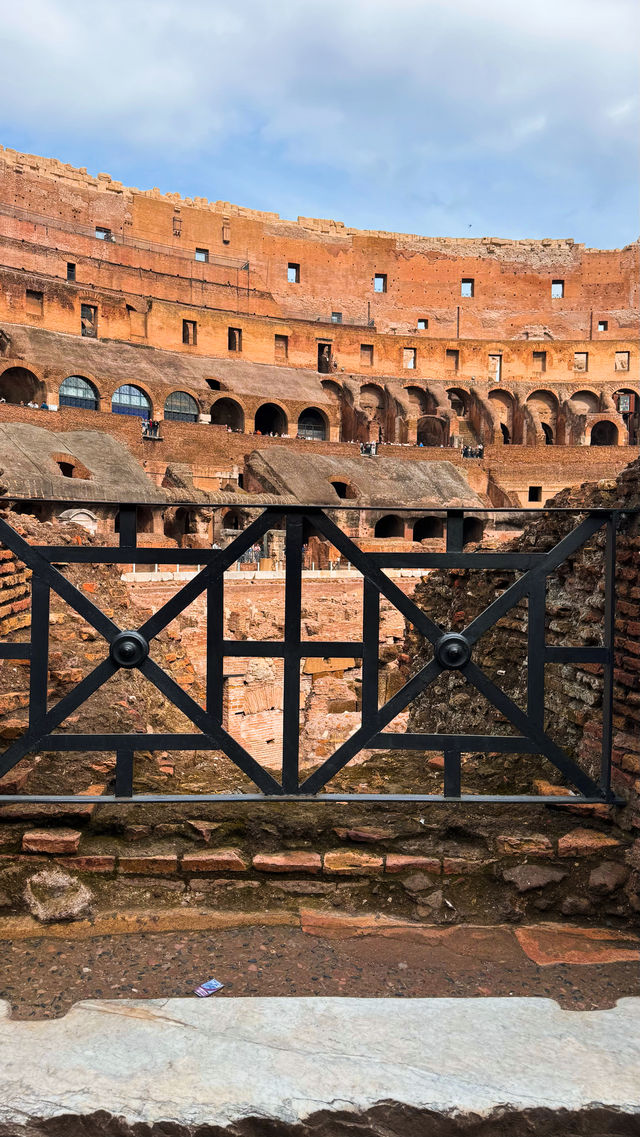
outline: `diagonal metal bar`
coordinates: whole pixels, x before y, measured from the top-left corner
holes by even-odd
[[[495,622],[503,616],[521,599],[526,595],[536,580],[550,573],[601,528],[606,521],[606,517],[591,514],[547,553],[545,559],[516,581],[469,624],[462,634],[473,645]]]
[[[11,744],[0,758],[0,777],[6,773],[39,744],[42,737],[53,731],[92,694],[96,691],[113,675],[117,668],[108,656],[69,693],[44,715],[32,724],[22,736]]]
[[[323,512],[306,515],[327,538],[354,566],[370,582],[403,614],[410,623],[434,645],[443,636],[443,630],[423,612],[374,564],[368,558]]]
[[[32,571],[42,578],[60,597],[80,614],[110,643],[120,628],[111,620],[39,553],[16,533],[4,520],[0,519],[0,541],[13,551]],[[95,558],[95,563],[99,563],[99,556]]]
[[[539,753],[545,756],[558,769],[586,796],[602,796],[602,792],[597,785],[547,734],[541,727],[518,707],[476,664],[470,662],[460,671],[469,682],[525,736],[531,739],[539,749]]]
[[[373,738],[419,693],[435,680],[442,670],[437,660],[433,659],[407,682],[401,690],[378,711],[373,722],[370,718],[367,724],[362,726],[352,735],[315,771],[306,780],[300,787],[301,794],[314,794],[320,789],[362,749],[366,749],[368,741]]]
[[[150,681],[210,739],[217,743],[216,748],[222,750],[267,796],[282,792],[282,787],[236,740],[151,659],[147,658],[138,668]]]
[[[148,640],[152,639],[204,591],[210,581],[221,575],[260,537],[267,531],[273,511],[266,510],[223,550],[203,554],[210,558],[209,563],[190,581],[181,588],[175,595],[153,614],[138,630]]]

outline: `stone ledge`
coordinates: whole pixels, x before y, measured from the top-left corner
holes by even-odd
[[[0,1043],[4,1057],[0,1073],[0,1136],[19,1137],[26,1118],[25,1136],[53,1131],[52,1124],[67,1137],[94,1132],[117,1132],[125,1137],[143,1130],[151,1137],[179,1129],[187,1137],[206,1125],[234,1137],[254,1137],[268,1129],[285,1137],[332,1137],[353,1127],[365,1137],[400,1137],[428,1130],[440,1137],[473,1131],[492,1137],[526,1131],[549,1136],[570,1130],[586,1135],[636,1133],[640,1110],[636,1072],[640,1061],[639,998],[622,999],[614,1009],[581,1013],[561,1010],[552,1000],[536,998],[351,999],[347,998],[219,998],[212,1003],[195,999],[85,1001],[75,1005],[63,1019],[21,1023],[0,1015]],[[79,1122],[93,1115],[102,1122],[91,1129]],[[526,1115],[534,1122],[538,1111],[541,1125],[518,1123]],[[579,1115],[580,1125],[564,1127],[572,1115]]]

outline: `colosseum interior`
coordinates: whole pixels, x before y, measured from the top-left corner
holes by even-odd
[[[294,221],[223,202],[128,188],[110,177],[0,147],[0,480],[7,518],[30,543],[116,545],[122,505],[136,504],[139,548],[159,551],[143,565],[62,566],[72,580],[122,621],[143,623],[196,572],[197,550],[226,547],[269,506],[275,509],[273,526],[228,572],[224,633],[240,641],[279,639],[286,621],[283,581],[284,531],[277,507],[321,504],[362,551],[394,555],[445,549],[445,507],[466,508],[463,545],[496,549],[524,532],[532,547],[546,539],[537,511],[551,500],[577,510],[585,504],[638,503],[638,389],[638,245],[608,251],[586,248],[569,240],[450,239],[348,229],[341,222],[302,217]],[[536,920],[554,911],[563,918],[625,920],[637,905],[638,845],[630,868],[625,859],[638,824],[638,601],[636,525],[619,555],[621,636],[614,741],[615,787],[631,803],[622,811],[598,805],[539,813],[532,838],[518,810],[463,826],[444,810],[431,825],[402,810],[346,809],[341,828],[327,815],[237,812],[232,825],[222,806],[182,815],[139,808],[134,817],[92,805],[68,808],[64,830],[47,813],[34,837],[32,812],[20,805],[0,807],[0,846],[29,863],[61,854],[103,908],[130,904],[276,906],[289,913],[301,894],[435,922]],[[221,713],[224,727],[270,771],[279,769],[283,730],[283,661],[238,650],[224,661]],[[361,707],[362,660],[343,654],[301,661],[300,767],[313,770],[357,729]],[[304,535],[302,612],[305,638],[348,640],[362,621],[362,580],[331,542],[311,528]],[[221,754],[214,765],[205,755],[147,751],[136,764],[136,786],[151,793],[247,789],[247,782]],[[1,781],[5,794],[51,786],[98,796],[114,785],[114,755],[79,755],[67,766],[48,753],[25,758]],[[555,667],[548,711],[553,719],[566,709],[573,751],[591,755],[594,706],[603,716],[598,663]],[[158,658],[181,689],[204,700],[206,636],[202,596],[158,636]],[[80,716],[80,730],[174,730],[181,714],[132,689],[130,675],[107,700],[92,696]],[[63,697],[96,661],[96,631],[57,600],[51,611],[50,692]],[[443,756],[412,762],[366,753],[340,774],[343,792],[442,786]],[[588,555],[553,586],[555,643],[573,631],[588,645],[601,587]],[[410,675],[423,647],[397,607],[382,599],[378,691],[389,700]],[[11,551],[3,551],[0,631],[19,640],[31,623],[28,574]],[[24,731],[29,685],[21,659],[1,658],[0,735],[9,743]],[[484,764],[470,760],[465,773],[474,787],[505,774],[511,788],[561,794],[549,769],[533,765],[526,785],[499,753]],[[440,691],[433,708],[405,707],[390,727],[441,730],[468,706],[456,687]],[[432,592],[454,626],[486,595],[452,572],[453,602],[444,599],[442,572],[432,577]],[[422,570],[390,568],[397,592],[429,608]],[[516,618],[507,627],[513,654],[494,658],[495,676],[508,687],[524,633]],[[543,884],[514,884],[523,857],[555,864]],[[0,894],[8,907],[24,903],[0,871]],[[606,882],[590,884],[595,855],[605,856]]]

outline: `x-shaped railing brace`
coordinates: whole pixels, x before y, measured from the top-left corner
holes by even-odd
[[[269,507],[223,550],[208,553],[208,564],[138,629],[124,632],[48,560],[0,518],[0,539],[32,572],[32,644],[6,644],[1,648],[0,657],[31,659],[29,728],[0,756],[0,777],[37,747],[56,744],[52,733],[120,668],[136,668],[202,732],[191,735],[65,735],[65,749],[81,749],[83,740],[117,752],[116,796],[128,798],[133,794],[133,749],[170,746],[173,738],[181,747],[222,750],[266,795],[315,795],[363,748],[445,749],[445,796],[460,797],[460,753],[481,749],[536,752],[544,756],[589,800],[613,800],[608,785],[598,784],[548,736],[542,725],[543,706],[522,711],[471,659],[472,648],[487,630],[525,596],[536,599],[535,617],[542,620],[542,644],[544,649],[544,590],[546,577],[579,548],[607,522],[607,515],[590,514],[499,596],[460,633],[446,632],[414,603],[319,507],[287,515],[287,570],[300,574],[302,518],[307,519],[364,577],[363,642],[335,644],[300,640],[299,603],[285,613],[285,642],[289,636],[294,649],[285,654],[285,717],[287,701],[286,678],[295,679],[295,670],[305,655],[363,653],[363,724],[301,784],[298,780],[298,755],[284,753],[282,785],[222,727],[222,658],[215,658],[207,674],[207,706],[206,710],[148,656],[150,641],[204,591],[208,592],[209,626],[232,654],[277,655],[280,645],[272,643],[261,652],[253,641],[224,641],[222,626],[222,585],[224,572],[264,535],[279,510]],[[518,736],[447,735],[443,744],[438,735],[386,735],[383,729],[445,670],[458,670],[522,735]],[[50,589],[75,610],[109,643],[109,655],[49,711],[47,705],[48,635]],[[379,601],[382,594],[434,647],[434,657],[380,708],[377,704]],[[610,664],[611,647],[564,649],[564,658],[584,658]],[[296,701],[290,719],[297,732]],[[288,539],[294,531],[298,541]],[[99,548],[94,563],[100,563]]]

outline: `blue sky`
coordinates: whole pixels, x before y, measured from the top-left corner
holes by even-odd
[[[289,216],[334,217],[350,226],[443,236],[570,237],[596,247],[620,247],[638,236],[638,44],[640,40],[639,0],[242,0],[29,0],[28,7],[2,0],[3,65],[0,74],[0,143],[107,173],[127,184],[232,202]]]

